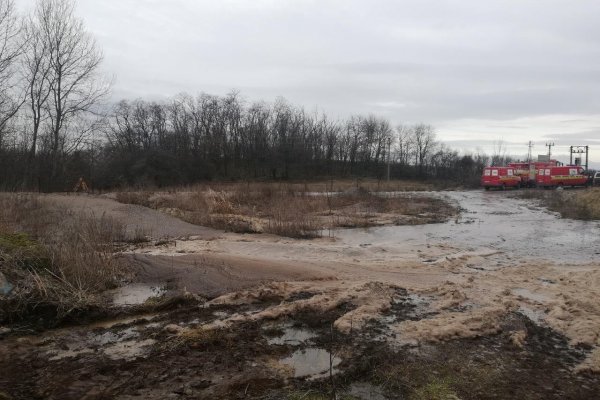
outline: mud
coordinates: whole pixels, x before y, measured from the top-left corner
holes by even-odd
[[[238,306],[214,305],[190,306],[144,318],[99,326],[90,331],[88,326],[47,332],[44,337],[14,337],[3,340],[0,360],[2,389],[15,398],[32,399],[172,398],[275,399],[295,398],[295,393],[329,396],[332,390],[362,398],[372,390],[379,399],[401,399],[429,390],[441,381],[444,388],[462,399],[498,398],[503,399],[526,398],[591,398],[598,390],[598,376],[585,371],[575,372],[575,368],[585,357],[585,349],[572,348],[565,337],[547,328],[541,328],[519,314],[511,313],[502,317],[500,333],[471,338],[399,347],[391,346],[382,336],[394,334],[390,328],[374,320],[362,329],[346,335],[331,329],[332,323],[353,308],[345,303],[326,312],[304,311],[289,318],[256,322],[241,322],[231,329],[224,329],[211,333],[198,329],[224,315],[238,312]],[[264,333],[279,328],[284,332],[292,326],[298,331],[311,332],[295,342],[271,343]],[[399,320],[417,320],[425,316],[418,313],[422,306],[407,299],[393,310]],[[274,305],[273,300],[246,306],[246,312],[253,313],[263,311]],[[525,332],[526,338],[522,346],[516,346],[510,338],[513,332]],[[185,329],[196,329],[197,335],[181,335],[181,331],[170,328],[173,324]],[[73,343],[80,343],[79,352],[72,351]],[[130,349],[133,340],[138,344]]]
[[[156,239],[165,238],[179,238],[193,236],[208,238],[219,236],[221,232],[210,228],[202,227],[185,222],[148,208],[136,205],[119,203],[106,196],[101,196],[81,194],[62,195],[56,194],[43,196],[48,200],[66,206],[76,211],[91,212],[98,216],[105,215],[112,217],[124,224],[128,233],[132,235],[145,235]]]
[[[267,235],[224,233],[214,237],[174,235],[168,240],[129,248],[122,255],[136,272],[132,283],[113,294],[116,309],[128,309],[133,315],[117,320],[59,329],[28,337],[13,331],[0,339],[0,393],[19,399],[183,398],[264,399],[331,398],[331,393],[358,398],[395,399],[418,398],[503,399],[590,399],[600,391],[600,304],[596,301],[600,286],[600,224],[563,219],[527,201],[511,198],[500,192],[447,192],[430,194],[448,198],[463,210],[457,218],[442,224],[338,230],[332,239],[296,240]],[[169,302],[169,308],[155,308],[156,303],[178,293],[194,296],[195,302]],[[151,306],[153,314],[138,314]]]

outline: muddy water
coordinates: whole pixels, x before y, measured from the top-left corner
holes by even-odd
[[[561,218],[555,214],[534,206],[531,201],[513,198],[506,192],[463,191],[459,192],[429,193],[432,195],[445,197],[459,206],[462,211],[458,217],[445,223],[414,226],[391,226],[372,228],[364,230],[339,230],[334,234],[345,244],[365,247],[374,245],[387,251],[394,250],[401,252],[414,251],[433,246],[445,245],[471,252],[480,252],[484,255],[500,252],[507,258],[532,258],[548,260],[560,263],[585,263],[600,260],[600,223],[592,221],[579,221]]]
[[[304,343],[309,340],[318,336],[315,332],[305,329],[297,328],[289,325],[287,326],[283,326],[283,334],[279,336],[267,339],[268,344],[273,345],[290,345],[295,346],[300,345]]]
[[[304,377],[319,378],[325,376],[329,373],[330,368],[334,374],[338,372],[336,368],[340,363],[341,359],[335,356],[331,357],[329,352],[323,349],[317,348],[304,348],[296,351],[290,356],[281,360],[282,364],[292,367],[294,371],[294,377]]]
[[[153,339],[139,340],[140,333],[136,327],[129,327],[124,329],[108,330],[101,333],[91,332],[70,332],[66,329],[55,333],[54,338],[63,341],[62,345],[58,346],[52,340],[48,340],[48,350],[49,360],[54,361],[69,358],[73,358],[83,354],[88,354],[98,351],[115,360],[123,359],[130,360],[135,358],[144,354],[148,347],[156,343]],[[64,334],[62,339],[60,333]]]
[[[142,304],[147,300],[153,297],[159,297],[167,291],[159,285],[152,285],[141,283],[135,283],[118,288],[113,291],[113,304],[122,306],[131,305],[137,305]]]

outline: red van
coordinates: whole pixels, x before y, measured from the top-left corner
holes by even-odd
[[[504,189],[508,187],[512,187],[519,188],[521,185],[521,177],[517,175],[512,167],[484,167],[483,174],[481,180],[481,185],[487,190],[493,187]]]
[[[537,185],[541,187],[548,188],[570,186],[586,186],[588,181],[587,177],[583,174],[584,168],[580,166],[562,166],[558,167],[552,167],[540,168],[537,173]]]

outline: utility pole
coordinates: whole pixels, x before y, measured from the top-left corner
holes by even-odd
[[[391,138],[388,138],[388,142],[387,167],[387,179],[388,183],[390,179],[390,159],[391,153],[390,155],[391,143]]]
[[[532,160],[532,149],[534,146],[533,142],[530,140],[528,143],[528,157],[527,161],[530,163]]]
[[[579,154],[579,164],[581,165],[582,160],[581,159],[581,155],[585,154],[585,169],[587,170],[589,166],[588,161],[589,163],[589,146],[585,145],[587,146],[570,146],[570,165],[573,165],[573,157],[574,155]]]
[[[570,160],[569,165],[573,165],[573,146],[570,146]]]
[[[555,144],[554,142],[549,142],[545,144],[548,148],[548,156],[550,160],[551,154],[551,148],[556,145]]]

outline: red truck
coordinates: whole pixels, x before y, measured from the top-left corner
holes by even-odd
[[[542,161],[532,162],[513,162],[508,164],[508,167],[513,168],[514,174],[520,176],[521,180],[521,187],[535,187],[537,183],[537,175],[540,170],[545,168],[554,167],[561,164],[556,160]]]
[[[517,175],[512,167],[485,167],[482,174],[481,183],[485,190],[489,190],[492,187],[503,189],[510,187],[519,188],[521,185],[521,177]]]
[[[541,168],[537,171],[536,178],[537,186],[547,188],[555,188],[567,186],[586,186],[588,182],[588,177],[583,174],[584,168],[580,166],[555,166],[553,167],[547,167]]]
[[[529,187],[534,186],[535,182],[535,170],[532,163],[526,162],[515,162],[507,164],[509,168],[513,168],[514,175],[520,176],[521,182],[521,187]]]

